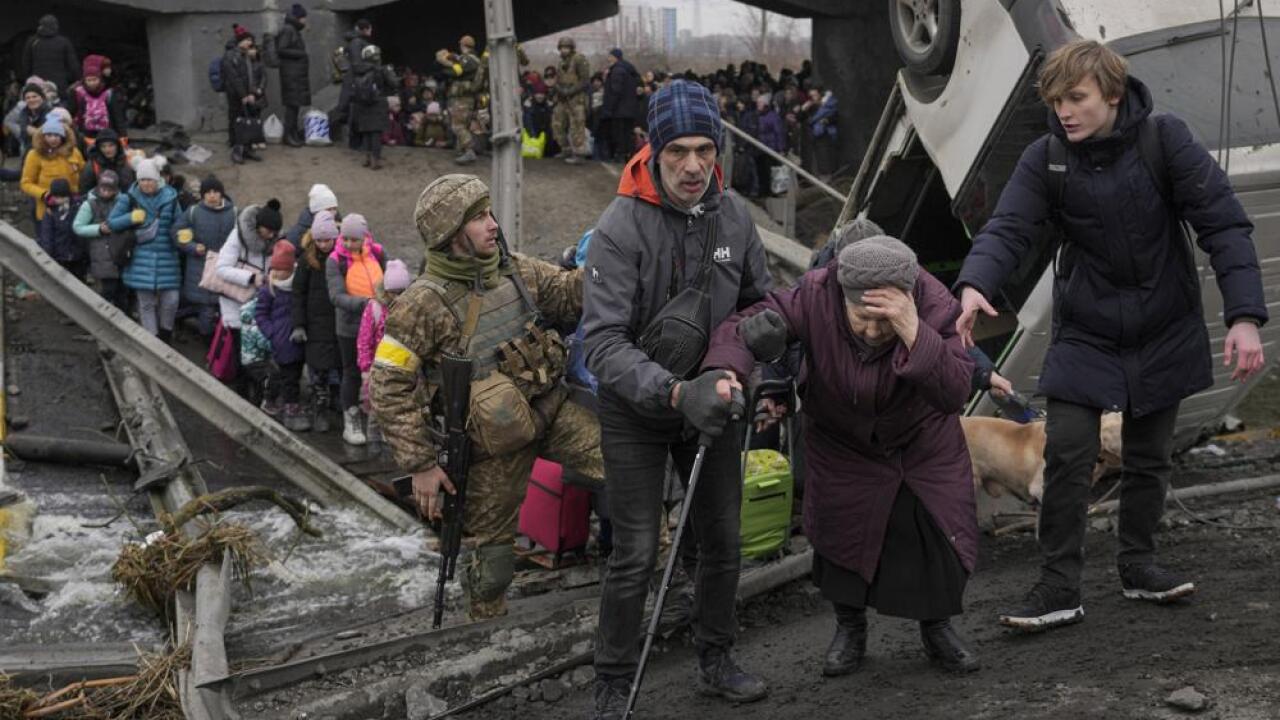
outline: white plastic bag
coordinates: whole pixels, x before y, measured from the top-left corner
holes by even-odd
[[[775,196],[785,195],[791,189],[790,170],[786,165],[778,165],[771,168],[770,187],[771,194]]]
[[[323,111],[314,108],[305,114],[303,123],[304,129],[305,143],[310,146],[327,146],[331,144],[328,115]]]
[[[274,114],[272,114],[263,121],[263,131],[266,141],[270,143],[279,143],[283,140],[284,128],[282,121]]]

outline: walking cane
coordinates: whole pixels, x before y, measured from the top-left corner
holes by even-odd
[[[679,552],[685,529],[707,451],[714,439],[703,432],[699,438],[697,451],[682,504],[679,519],[669,552],[669,556],[646,633],[644,644],[628,698],[624,718],[629,720],[633,717],[634,709],[647,667],[647,663],[657,632],[667,594],[670,589],[675,568],[679,558]],[[732,421],[740,419],[745,412],[739,409],[745,405],[741,392],[734,389],[732,403],[736,406]]]

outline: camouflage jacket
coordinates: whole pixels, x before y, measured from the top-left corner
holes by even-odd
[[[480,61],[474,53],[467,52],[450,55],[451,63],[445,66],[450,77],[449,92],[450,97],[468,97],[483,92],[483,89],[477,81],[477,76],[480,70]]]
[[[417,279],[400,297],[387,315],[384,336],[378,347],[370,377],[369,393],[372,410],[399,465],[407,472],[425,471],[436,465],[436,441],[431,431],[430,410],[435,388],[425,381],[426,373],[438,366],[442,353],[455,350],[463,333],[455,311],[465,313],[465,307],[451,309],[432,285],[452,289],[457,284],[423,276]],[[548,262],[514,253],[513,260],[541,316],[556,324],[574,325],[581,314],[583,293],[583,270],[566,271]]]
[[[561,98],[572,98],[584,93],[589,86],[591,73],[589,62],[582,54],[575,51],[566,58],[562,59],[559,65],[559,74],[555,88]]]

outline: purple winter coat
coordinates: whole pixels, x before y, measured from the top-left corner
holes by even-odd
[[[703,368],[729,368],[745,379],[753,368],[753,357],[736,333],[739,319],[771,308],[787,322],[791,340],[799,340],[805,347],[808,369],[803,408],[806,485],[803,512],[805,532],[815,549],[831,562],[857,573],[870,583],[875,576],[890,514],[900,483],[905,482],[952,544],[964,567],[972,573],[977,555],[978,532],[971,462],[958,416],[969,396],[973,364],[954,329],[961,307],[942,284],[921,268],[913,293],[921,321],[915,345],[910,351],[901,343],[865,362],[860,360],[844,312],[844,301],[833,263],[807,273],[796,288],[770,293],[764,300],[726,319],[714,332]]]
[[[758,114],[757,138],[765,145],[776,152],[783,153],[786,149],[786,134],[783,122],[777,111],[771,105],[764,113]]]
[[[258,289],[257,304],[255,310],[255,321],[259,329],[271,344],[274,361],[278,366],[304,362],[304,345],[290,341],[290,335],[293,329],[292,318],[293,295],[292,291],[268,284]]]

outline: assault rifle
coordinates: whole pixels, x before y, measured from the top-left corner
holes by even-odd
[[[457,560],[461,546],[466,501],[467,479],[470,463],[470,439],[467,432],[473,364],[472,359],[444,353],[440,365],[442,378],[440,388],[446,437],[444,451],[441,464],[455,489],[455,494],[445,494],[440,539],[441,564],[438,576],[433,619],[433,630],[441,627],[444,610],[446,583],[454,578]]]

